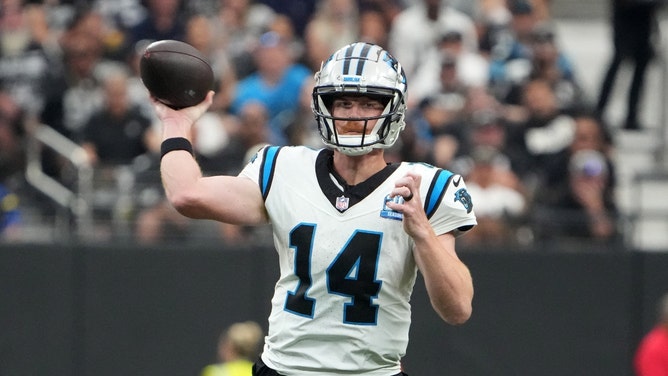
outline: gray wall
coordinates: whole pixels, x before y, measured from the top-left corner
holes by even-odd
[[[2,246],[0,254],[0,376],[42,375],[103,376],[196,375],[203,366],[215,359],[215,346],[219,331],[234,321],[252,319],[266,326],[269,302],[277,272],[276,257],[272,249],[166,249],[95,247]],[[443,324],[429,306],[422,280],[418,281],[412,301],[414,306],[411,340],[405,362],[407,373],[414,375],[460,375],[625,376],[630,375],[630,358],[640,336],[653,325],[657,298],[668,289],[668,253],[653,254],[634,252],[606,253],[546,253],[472,252],[461,255],[472,271],[476,289],[473,318],[463,326],[454,327]]]

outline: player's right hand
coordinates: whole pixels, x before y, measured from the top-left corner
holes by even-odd
[[[209,91],[207,95],[203,101],[196,105],[191,107],[187,107],[179,110],[173,109],[161,102],[156,98],[152,96],[150,98],[157,116],[162,122],[162,123],[166,125],[174,123],[179,124],[186,122],[191,125],[205,113],[211,105],[213,101],[214,91]]]

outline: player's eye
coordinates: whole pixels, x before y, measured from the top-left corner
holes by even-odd
[[[382,102],[374,100],[370,100],[363,103],[363,107],[368,109],[377,110],[382,110],[383,108]]]
[[[345,109],[350,108],[353,106],[353,102],[349,100],[343,99],[335,99],[333,103],[333,107],[336,108],[343,108]]]

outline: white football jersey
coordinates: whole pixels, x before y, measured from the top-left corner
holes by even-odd
[[[276,284],[262,359],[267,365],[283,375],[291,376],[347,374],[374,376],[390,376],[400,372],[400,361],[406,350],[411,318],[410,298],[417,275],[417,268],[412,252],[414,241],[404,232],[401,213],[386,209],[385,203],[397,180],[412,170],[423,176],[420,192],[427,215],[437,235],[453,231],[466,231],[476,224],[471,200],[461,176],[423,163],[403,163],[390,165],[361,184],[349,187],[332,170],[332,150],[316,150],[301,146],[264,147],[240,174],[255,181],[260,187],[273,231],[274,241],[280,264],[280,277]]]

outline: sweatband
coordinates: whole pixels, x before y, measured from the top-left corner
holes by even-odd
[[[181,150],[188,151],[192,155],[194,155],[193,150],[192,144],[188,139],[181,137],[177,137],[175,138],[169,138],[165,140],[161,143],[161,159],[168,153],[177,150]]]

